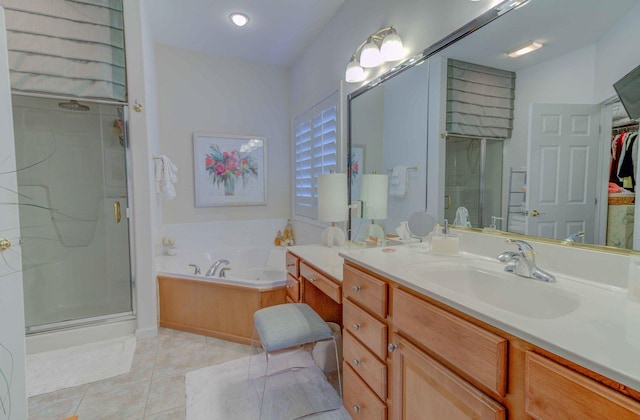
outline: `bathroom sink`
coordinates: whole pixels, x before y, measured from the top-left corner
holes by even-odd
[[[479,260],[470,262],[454,263],[434,263],[418,264],[411,267],[411,272],[429,283],[478,300],[495,307],[516,314],[532,318],[549,319],[564,316],[576,310],[580,305],[580,300],[577,295],[557,288],[556,284],[521,277],[503,271],[504,265]]]

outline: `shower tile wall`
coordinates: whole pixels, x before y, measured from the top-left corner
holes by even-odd
[[[120,201],[123,212],[126,207],[126,175],[124,165],[124,149],[119,140],[120,128],[114,123],[118,118],[116,107],[111,105],[90,104],[90,111],[66,110],[58,107],[59,100],[14,96],[13,105],[18,175],[24,277],[26,322],[28,327],[61,321],[131,311],[131,299],[128,241],[124,247],[120,238],[128,238],[128,223],[113,224],[114,200]]]

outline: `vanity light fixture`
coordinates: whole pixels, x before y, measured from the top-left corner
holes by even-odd
[[[516,58],[534,51],[542,47],[545,45],[537,41],[528,41],[526,43],[506,52],[509,57]]]
[[[241,27],[245,26],[249,21],[249,17],[246,15],[242,13],[236,12],[229,14],[230,21],[231,20],[236,26]]]
[[[406,55],[406,51],[403,45],[402,40],[392,26],[388,26],[379,30],[371,35],[356,48],[347,66],[345,74],[345,80],[350,83],[362,82],[366,77],[364,69],[377,67],[384,62],[396,61],[402,58]]]

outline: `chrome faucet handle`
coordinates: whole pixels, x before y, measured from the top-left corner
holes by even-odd
[[[191,263],[187,265],[194,268],[194,275],[199,275],[201,274],[201,270],[199,266],[197,264]]]
[[[232,267],[224,267],[220,270],[219,277],[222,278],[226,278],[226,272],[232,269],[230,268]]]
[[[535,254],[535,253],[532,246],[527,242],[522,240],[518,240],[509,238],[505,241],[510,244],[514,244],[517,246],[520,253],[523,256],[532,258]]]

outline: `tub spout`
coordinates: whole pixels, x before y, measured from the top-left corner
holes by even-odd
[[[215,276],[216,273],[220,265],[224,264],[228,265],[229,261],[225,259],[220,259],[213,263],[209,268],[205,274],[205,276]]]

